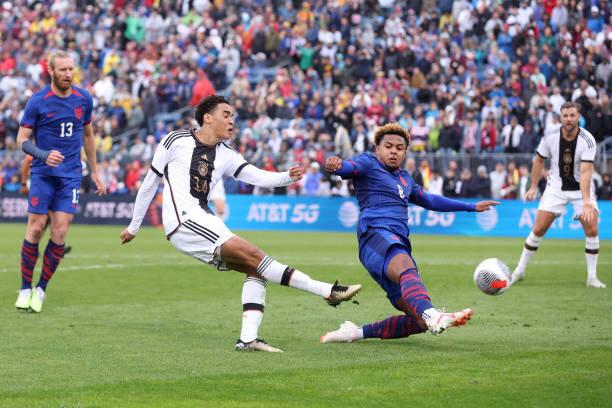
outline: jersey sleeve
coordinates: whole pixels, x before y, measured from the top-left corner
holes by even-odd
[[[164,170],[166,166],[169,161],[170,155],[170,151],[165,148],[163,144],[164,138],[159,144],[156,150],[152,160],[151,166],[151,170],[160,177],[163,177]]]
[[[464,203],[464,202],[425,192],[421,186],[415,183],[410,194],[409,201],[423,208],[430,210],[442,212],[465,211],[471,212],[476,210],[475,204],[469,203]]]
[[[223,172],[224,175],[230,177],[237,178],[245,167],[250,164],[237,152],[233,149],[224,144],[223,144],[228,160],[225,168]]]
[[[550,149],[547,142],[550,138],[545,135],[541,140],[536,151],[537,155],[538,155],[544,159],[548,159],[551,156]]]
[[[595,157],[596,153],[596,146],[594,140],[592,143],[588,143],[584,144],[587,146],[583,150],[580,157],[581,162],[594,162]]]
[[[39,104],[37,98],[31,98],[26,105],[23,116],[21,120],[20,126],[23,127],[32,129],[36,128],[38,120],[39,112]]]
[[[84,114],[84,121],[85,125],[87,125],[92,122],[93,103],[93,99],[91,95],[87,94],[87,99],[86,108]]]
[[[343,160],[342,167],[334,172],[332,173],[340,176],[344,179],[349,179],[362,176],[371,168],[372,164],[372,157],[367,154],[361,154],[349,159]]]

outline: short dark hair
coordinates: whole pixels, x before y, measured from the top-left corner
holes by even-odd
[[[396,123],[388,123],[383,126],[376,129],[374,139],[375,145],[379,145],[384,137],[385,136],[390,134],[399,136],[405,139],[407,148],[410,143],[410,135],[407,130],[404,129],[400,124]]]
[[[560,112],[566,109],[575,108],[579,114],[580,112],[581,114],[581,106],[579,103],[573,102],[564,102],[560,108]]]
[[[210,113],[215,109],[217,105],[222,104],[231,104],[225,97],[218,95],[211,95],[201,100],[196,107],[195,114],[195,118],[198,124],[201,126],[203,125],[203,116],[208,113]]]

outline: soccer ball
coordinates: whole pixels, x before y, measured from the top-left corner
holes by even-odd
[[[474,272],[473,278],[476,285],[483,293],[490,295],[498,295],[504,292],[510,286],[511,278],[511,274],[510,270],[506,264],[497,258],[490,258],[482,261],[476,268]]]

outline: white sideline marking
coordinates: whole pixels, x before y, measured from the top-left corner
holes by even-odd
[[[169,267],[180,266],[190,266],[188,265],[198,266],[198,263],[176,263],[166,264],[157,262],[155,263],[150,263],[126,264],[119,263],[103,264],[82,265],[64,266],[60,266],[58,270],[59,272],[63,271],[84,270],[109,269],[134,268],[136,267],[147,266],[165,266]],[[19,264],[14,268],[0,268],[0,273],[8,273],[10,272],[19,273]]]

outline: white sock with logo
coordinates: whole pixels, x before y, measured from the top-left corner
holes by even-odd
[[[597,263],[599,252],[599,236],[590,237],[586,236],[585,239],[585,255],[587,267],[587,280],[597,279]]]
[[[333,285],[328,283],[314,280],[302,272],[286,265],[281,264],[267,255],[260,263],[257,269],[257,273],[266,279],[274,283],[295,288],[326,298],[330,295]]]

